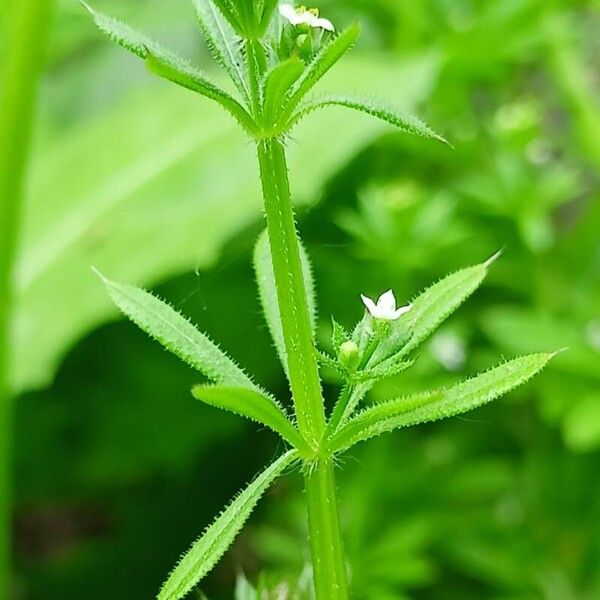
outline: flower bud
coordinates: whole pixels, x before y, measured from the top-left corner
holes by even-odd
[[[359,349],[355,342],[351,341],[345,341],[340,347],[338,355],[340,363],[350,371],[356,370],[360,359]]]

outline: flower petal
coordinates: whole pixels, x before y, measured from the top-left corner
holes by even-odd
[[[332,32],[336,30],[332,22],[327,19],[320,18],[312,12],[307,10],[300,12],[292,5],[288,4],[283,4],[279,6],[279,14],[294,26],[303,25],[307,25],[313,28],[320,28]]]
[[[361,293],[361,298],[364,304],[369,312],[373,317],[378,318],[380,313],[378,307],[372,299],[362,294]]]
[[[396,308],[396,301],[395,296],[392,290],[388,290],[388,291],[381,295],[377,301],[377,305],[379,309],[387,313],[393,313]]]
[[[315,18],[311,24],[312,27],[319,28],[332,32],[334,32],[335,28],[332,22],[327,19],[323,18]]]
[[[302,22],[300,14],[296,11],[295,7],[289,4],[283,4],[279,6],[279,11],[280,15],[293,25],[297,25]]]
[[[404,314],[410,311],[413,307],[410,304],[403,307],[401,307],[394,311],[393,316],[393,320],[397,319]]]

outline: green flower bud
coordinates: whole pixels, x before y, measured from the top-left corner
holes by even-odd
[[[360,356],[359,349],[355,342],[351,341],[345,341],[340,347],[338,355],[340,363],[350,371],[355,371],[360,361]]]

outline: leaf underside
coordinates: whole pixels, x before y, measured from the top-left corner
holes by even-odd
[[[491,401],[524,383],[545,367],[554,354],[541,353],[526,356],[511,360],[471,379],[462,382],[450,388],[423,393],[382,403],[364,410],[344,426],[331,440],[330,447],[333,452],[345,451],[357,443],[395,429],[419,424],[461,414]]]
[[[297,459],[297,452],[293,450],[286,453],[266,469],[232,501],[216,520],[212,523],[184,556],[172,572],[163,586],[158,596],[158,600],[177,600],[188,594],[200,580],[209,573],[229,547],[245,523],[261,497],[278,476]]]

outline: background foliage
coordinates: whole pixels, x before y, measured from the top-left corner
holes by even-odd
[[[599,3],[592,0],[332,0],[319,3],[325,14],[341,25],[359,16],[365,30],[359,47],[322,87],[378,89],[406,109],[416,109],[455,145],[455,151],[393,133],[367,118],[333,110],[321,113],[291,139],[292,181],[301,210],[300,228],[315,265],[322,341],[328,340],[331,314],[348,326],[360,317],[359,292],[375,295],[391,286],[402,300],[451,270],[481,261],[503,246],[506,250],[480,291],[427,346],[415,369],[373,391],[371,400],[448,381],[489,366],[495,357],[568,347],[539,378],[516,393],[465,418],[399,433],[355,450],[343,462],[340,480],[343,524],[358,598],[580,600],[600,597],[600,385],[600,218]],[[229,120],[209,104],[150,77],[135,60],[103,41],[76,2],[59,0],[44,83],[20,257],[15,379],[18,385],[16,547],[19,576],[18,598],[152,598],[177,556],[235,491],[278,451],[268,433],[197,403],[188,391],[198,378],[129,324],[119,322],[90,265],[119,280],[153,286],[238,357],[265,386],[284,395],[286,386],[260,314],[251,267],[251,250],[262,223],[253,152]],[[250,525],[204,588],[211,598],[231,598],[237,568],[252,580],[295,581],[303,570],[304,521],[300,492],[293,478],[286,478],[266,497]],[[147,0],[97,0],[96,7],[125,19],[207,65],[209,60],[196,29],[191,2]]]

